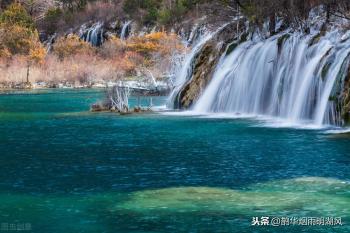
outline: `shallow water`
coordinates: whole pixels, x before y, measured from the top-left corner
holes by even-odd
[[[155,114],[120,116],[110,113],[88,113],[89,106],[103,96],[103,92],[96,90],[44,90],[29,92],[10,92],[0,94],[0,223],[30,223],[32,232],[90,232],[267,232],[350,232],[350,160],[349,151],[350,136],[335,137],[326,130],[316,130],[268,127],[252,119],[236,119]],[[290,226],[272,227],[250,226],[254,216],[301,217],[342,217],[343,226]],[[165,103],[165,98],[154,98],[154,104],[161,105]],[[137,99],[132,99],[130,103],[135,104]]]

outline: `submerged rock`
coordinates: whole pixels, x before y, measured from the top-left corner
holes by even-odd
[[[350,209],[346,204],[349,191],[349,183],[345,181],[341,180],[316,177],[304,177],[288,180],[274,181],[253,185],[243,190],[236,190],[224,188],[202,187],[184,187],[148,190],[131,193],[128,200],[117,204],[112,211],[128,211],[141,214],[150,213],[156,215],[182,213],[193,213],[197,212],[214,213],[218,215],[229,214],[238,214],[252,216],[258,215],[264,213],[278,213],[284,216],[299,213],[324,216],[331,215],[341,215],[348,216]],[[315,207],[314,202],[320,203]]]

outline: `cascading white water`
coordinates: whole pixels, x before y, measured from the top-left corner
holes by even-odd
[[[102,44],[103,44],[104,39],[103,36],[103,23],[99,22],[96,23],[86,30],[82,32],[81,33],[81,38],[85,41],[90,43],[95,46],[99,46]]]
[[[350,40],[340,42],[341,34],[337,31],[333,31],[320,38],[318,42],[311,45],[312,36],[306,36],[296,32],[284,35],[278,35],[263,41],[249,41],[240,45],[230,54],[225,54],[221,59],[217,67],[211,82],[199,99],[194,107],[194,111],[200,113],[220,112],[225,113],[255,115],[264,115],[282,118],[293,123],[309,123],[318,125],[327,124],[339,124],[335,106],[330,99],[334,84],[342,69],[345,60],[349,58],[350,48]]]
[[[208,33],[201,37],[191,50],[191,51],[186,57],[184,61],[181,65],[181,69],[179,69],[179,71],[176,75],[175,74],[176,78],[173,84],[174,88],[169,97],[167,103],[167,107],[170,108],[175,108],[175,101],[179,92],[185,83],[191,78],[193,71],[193,64],[196,57],[201,50],[204,45],[218,33],[228,25],[229,24],[225,24],[214,32]]]
[[[124,40],[127,39],[127,33],[129,29],[130,25],[132,21],[129,21],[125,22],[122,28],[121,34],[120,35],[120,39]]]

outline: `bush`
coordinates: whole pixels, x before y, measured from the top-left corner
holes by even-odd
[[[81,55],[88,54],[92,54],[94,53],[94,49],[89,43],[82,40],[76,35],[70,35],[67,37],[61,38],[54,44],[53,51],[58,57],[62,60],[68,57],[80,54]]]
[[[29,29],[33,31],[35,30],[34,22],[27,12],[26,11],[21,4],[15,3],[10,5],[9,5],[7,9],[1,14],[0,19],[0,23],[5,25],[14,26],[14,25]]]
[[[101,56],[104,58],[114,58],[118,56],[119,56],[125,52],[127,47],[125,42],[120,39],[120,38],[114,36],[111,38],[103,44],[99,51],[100,56]]]
[[[0,48],[0,60],[4,59],[5,60],[10,59],[12,54],[11,53],[7,48]]]
[[[35,64],[43,64],[46,56],[46,51],[43,47],[39,46],[35,48],[30,50],[29,56],[29,60]]]
[[[19,54],[24,55],[28,55],[31,49],[34,49],[38,44],[38,34],[36,31],[34,32],[26,28],[16,25],[12,26],[7,26],[3,29],[4,31],[4,36],[1,37],[0,46],[4,48],[1,49],[7,49],[12,55]]]

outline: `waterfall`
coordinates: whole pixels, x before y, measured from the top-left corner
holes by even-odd
[[[176,99],[183,86],[191,77],[193,73],[193,66],[195,59],[200,52],[204,45],[210,40],[218,33],[228,25],[229,24],[225,24],[225,25],[221,27],[215,31],[210,33],[207,33],[199,39],[197,43],[196,42],[192,49],[190,53],[186,56],[184,62],[180,64],[182,68],[178,70],[180,71],[175,75],[176,77],[175,81],[173,82],[174,88],[169,97],[167,103],[167,107],[170,108],[177,108]]]
[[[90,43],[94,46],[98,46],[102,45],[104,41],[103,34],[103,23],[99,22],[98,22],[94,24],[89,28],[87,29],[82,32],[80,37],[85,41]]]
[[[122,28],[121,34],[120,35],[120,39],[124,40],[127,39],[128,35],[128,30],[129,32],[130,25],[132,21],[128,21],[126,22],[125,22]]]
[[[198,37],[200,33],[199,34],[199,30],[200,32],[198,24],[195,24],[190,33],[187,39],[187,42],[188,44],[192,44]]]
[[[336,104],[332,101],[336,80],[345,78],[344,65],[349,59],[350,47],[350,40],[340,41],[341,33],[337,31],[331,31],[324,36],[316,35],[306,35],[296,32],[277,35],[262,41],[248,41],[241,44],[231,53],[223,55],[214,73],[212,80],[195,105],[193,111],[200,113],[222,113],[271,116],[281,118],[292,123],[308,123],[317,125],[330,124],[340,125],[340,119]]]
[[[51,52],[53,45],[56,39],[57,35],[55,32],[53,35],[49,37],[46,43],[46,52],[49,53]]]

